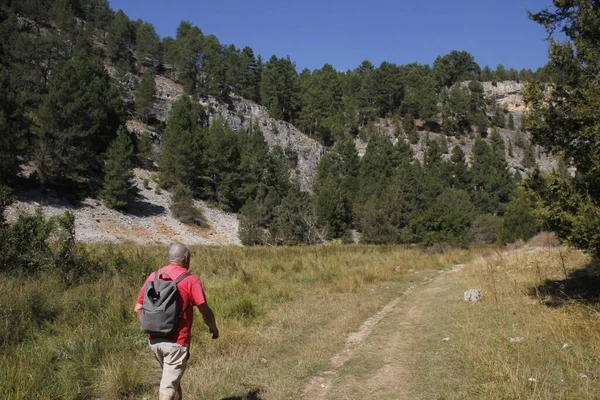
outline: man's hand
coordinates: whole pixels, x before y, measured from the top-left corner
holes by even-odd
[[[140,323],[141,325],[141,321],[143,305],[140,304],[136,302],[134,307],[134,311],[136,315],[139,324]]]
[[[219,335],[219,331],[217,327],[215,326],[216,327],[209,328],[209,333],[212,334],[212,339],[218,339]]]
[[[209,328],[209,332],[211,333],[213,339],[217,339],[219,336],[219,331],[217,327],[215,319],[214,314],[206,302],[198,306],[198,308],[202,316],[205,323]]]

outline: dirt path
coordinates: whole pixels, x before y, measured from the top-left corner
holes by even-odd
[[[304,390],[304,398],[308,400],[342,399],[363,399],[368,398],[387,399],[409,399],[409,392],[407,383],[411,380],[411,373],[408,362],[414,358],[414,345],[419,338],[425,310],[435,301],[447,274],[443,273],[409,288],[398,297],[391,301],[377,313],[366,320],[357,331],[348,335],[343,349],[330,359],[330,369],[321,372],[312,378]],[[458,272],[463,265],[457,265],[450,273]]]

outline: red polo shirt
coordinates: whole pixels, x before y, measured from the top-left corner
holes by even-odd
[[[191,333],[193,322],[193,306],[198,306],[205,303],[205,294],[199,278],[194,275],[190,275],[177,284],[178,292],[177,312],[181,313],[184,307],[188,305],[178,322],[178,324],[174,331],[164,339],[178,344],[189,347],[191,338]],[[189,271],[183,267],[175,264],[170,264],[158,270],[163,280],[175,280]],[[137,299],[137,304],[143,304],[145,285],[143,284]],[[148,276],[145,282],[149,282],[154,281],[154,272]],[[151,340],[151,335],[148,335]]]

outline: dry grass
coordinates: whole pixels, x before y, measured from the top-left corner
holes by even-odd
[[[428,254],[416,248],[388,246],[334,246],[286,248],[241,248],[194,247],[191,270],[201,277],[221,329],[221,339],[211,340],[201,319],[197,317],[189,367],[182,385],[187,398],[228,399],[279,399],[302,398],[304,388],[318,372],[331,368],[330,358],[344,348],[348,333],[357,331],[363,322],[411,286],[417,287],[387,316],[374,327],[370,337],[337,372],[326,398],[431,399],[594,399],[599,397],[600,359],[600,268],[582,253],[564,248],[518,248],[506,250],[454,250]],[[166,247],[120,246],[90,246],[86,267],[91,277],[75,285],[65,284],[59,275],[25,277],[1,276],[0,307],[0,397],[7,399],[146,399],[156,397],[159,370],[132,315],[131,306],[141,282],[148,273],[163,263]],[[486,294],[484,301],[474,304],[463,302],[464,290],[478,288]],[[437,271],[471,261],[461,272],[440,275]],[[424,287],[418,284],[437,274],[441,277]],[[511,343],[509,338],[522,337],[523,341]],[[400,377],[403,392],[395,391]]]
[[[600,395],[600,327],[598,269],[589,258],[580,252],[563,248],[540,248],[524,247],[506,252],[498,251],[476,260],[460,273],[451,275],[442,287],[437,300],[427,306],[426,323],[421,329],[425,334],[416,353],[420,354],[412,364],[412,399],[597,399]],[[463,291],[471,288],[481,289],[487,297],[481,303],[467,304],[462,298]],[[518,342],[511,342],[510,338],[524,338]],[[449,342],[440,341],[444,337],[450,337]]]
[[[393,246],[332,246],[328,247],[270,248],[239,248],[195,247],[193,251],[191,270],[203,279],[210,304],[215,311],[221,330],[221,338],[215,342],[210,339],[200,318],[196,319],[189,368],[182,384],[187,398],[244,398],[253,393],[265,399],[286,399],[298,397],[311,376],[326,366],[330,357],[343,346],[346,335],[412,283],[422,280],[427,274],[422,271],[444,269],[470,258],[472,253],[464,250],[454,250],[437,254],[426,254],[418,249]],[[159,370],[148,349],[131,312],[132,304],[142,282],[150,271],[162,265],[167,247],[146,247],[133,245],[105,246],[87,246],[89,255],[82,269],[89,271],[89,278],[76,285],[67,285],[58,275],[18,277],[3,275],[0,303],[0,397],[7,399],[24,399],[153,398],[157,391]]]

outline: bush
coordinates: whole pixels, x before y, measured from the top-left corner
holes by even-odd
[[[193,198],[191,190],[187,187],[180,184],[175,190],[172,196],[170,207],[171,212],[173,217],[183,223],[188,224],[196,225],[200,227],[207,227],[208,225],[206,220],[201,210],[198,209],[193,203]]]
[[[475,208],[467,192],[466,191],[450,188],[444,191],[438,196],[433,204],[426,212],[422,218],[417,219],[415,229],[419,232],[423,242],[427,247],[437,243],[446,243],[456,245],[466,245],[468,241],[467,236],[473,221],[475,213]]]
[[[253,199],[248,199],[245,204],[240,210],[239,217],[239,236],[243,245],[261,245],[267,242],[267,236],[261,224],[263,219],[256,203]]]
[[[474,222],[470,232],[471,240],[475,243],[483,243],[487,244],[496,243],[499,239],[503,223],[503,218],[489,214],[484,214],[477,217]]]
[[[0,228],[2,228],[5,222],[4,219],[4,210],[13,203],[15,199],[10,188],[0,185]]]
[[[21,215],[14,224],[0,229],[0,271],[9,270],[14,273],[34,273],[45,268],[59,269],[66,273],[67,278],[75,278],[79,275],[77,271],[77,264],[74,258],[75,242],[74,225],[75,221],[73,213],[67,212],[62,215],[46,219],[39,208],[34,215]]]
[[[504,220],[500,238],[503,243],[510,243],[520,239],[527,240],[531,238],[541,231],[540,219],[539,221],[535,204],[530,193],[522,188],[518,188],[513,198],[507,207],[504,216]]]

